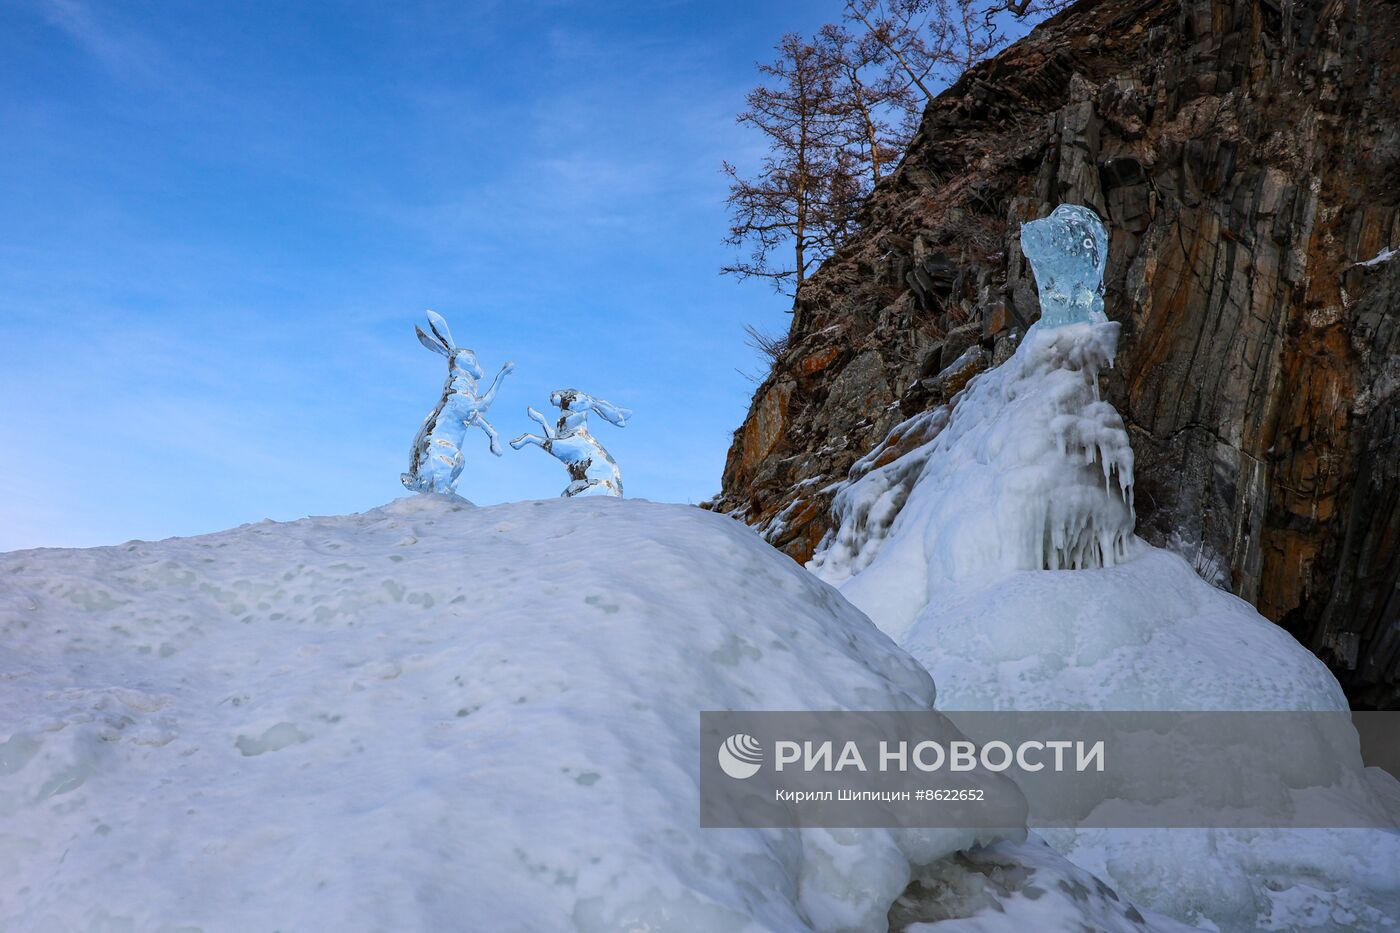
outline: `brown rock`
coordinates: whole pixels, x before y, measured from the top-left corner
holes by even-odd
[[[840,350],[833,346],[826,346],[804,357],[798,365],[799,372],[804,376],[809,377],[822,372],[840,356]]]
[[[750,416],[741,429],[736,447],[738,457],[732,449],[730,458],[733,469],[735,482],[743,482],[744,476],[751,476],[782,438],[787,422],[787,408],[793,387],[792,382],[781,382],[768,387],[751,412]]]
[[[1012,328],[1012,319],[1005,302],[998,301],[988,306],[984,312],[984,337],[994,337],[1005,333]]]

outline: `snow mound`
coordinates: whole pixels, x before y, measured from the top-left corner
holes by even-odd
[[[1131,452],[1118,415],[1090,389],[1098,366],[1112,359],[1116,328],[1108,324],[1079,324],[1051,330],[1033,326],[1011,360],[973,380],[952,408],[946,427],[924,446],[855,479],[836,496],[838,526],[810,565],[923,663],[939,685],[939,707],[957,722],[957,710],[1347,710],[1341,687],[1318,659],[1243,601],[1202,581],[1183,559],[1132,537]],[[1182,920],[1228,931],[1390,929],[1400,922],[1400,834],[1378,830],[1202,830],[1044,830],[1043,837],[1073,861],[1140,903]],[[1302,725],[1298,734],[1277,737],[1299,765],[1313,764],[1316,787],[1329,787],[1343,770],[1341,805],[1369,814],[1388,807],[1382,782],[1364,771],[1354,746],[1345,757]]]
[[[927,665],[939,685],[939,706],[957,723],[956,710],[1005,709],[1240,710],[1346,710],[1345,696],[1323,664],[1245,602],[1200,580],[1178,555],[1142,545],[1133,559],[1114,567],[1070,572],[1019,571],[992,583],[948,585],[921,614],[903,645]],[[1257,930],[1375,931],[1400,928],[1400,835],[1382,830],[1098,829],[1043,829],[1040,833],[1068,858],[1137,903],[1185,921],[1241,933]],[[1328,744],[1301,722],[1296,730],[1276,736],[1279,792],[1294,782],[1332,789],[1338,807],[1364,813],[1387,811],[1372,770],[1363,770],[1358,751]],[[1112,793],[1106,792],[1101,806],[1112,809]]]
[[[930,709],[935,692],[928,674],[834,591],[728,518],[692,508],[598,498],[476,508],[452,495],[418,495],[360,515],[252,525],[202,537],[83,550],[37,550],[0,555],[0,868],[0,929],[15,930],[455,929],[524,930],[878,930],[914,871],[982,841],[974,831],[700,830],[698,814],[698,712],[702,709]]]
[[[1074,709],[1103,710],[1347,710],[1346,698],[1327,667],[1282,629],[1262,617],[1246,601],[1204,583],[1179,555],[1138,542],[1133,559],[1112,567],[1071,572],[1015,571],[991,583],[956,583],[943,586],[904,637],[903,646],[927,666],[939,686],[939,708],[948,710]]]

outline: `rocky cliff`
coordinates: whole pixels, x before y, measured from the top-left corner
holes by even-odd
[[[956,400],[967,379],[1005,357],[1039,312],[1033,282],[1017,247],[1018,225],[1066,201],[1093,206],[1109,222],[1112,238],[1106,284],[1107,314],[1123,324],[1122,352],[1103,389],[1126,419],[1137,455],[1139,534],[1188,556],[1204,577],[1252,602],[1331,664],[1357,706],[1400,707],[1400,256],[1386,258],[1400,240],[1400,5],[1395,0],[1083,0],[934,99],[899,170],[881,184],[866,206],[862,230],[800,290],[788,342],[735,436],[715,508],[759,526],[772,543],[805,562],[829,529],[830,487],[879,444],[885,461],[929,437],[947,418],[914,419],[912,431],[889,433],[909,416]]]

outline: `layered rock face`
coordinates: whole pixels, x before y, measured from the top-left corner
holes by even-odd
[[[1095,207],[1111,228],[1105,310],[1124,327],[1117,367],[1103,378],[1105,395],[1123,415],[1137,456],[1138,533],[1187,557],[1204,577],[1246,599],[1329,662],[1357,706],[1400,707],[1400,256],[1385,258],[1400,237],[1400,4],[1390,0],[1084,0],[962,79],[931,103],[903,164],[870,198],[861,232],[805,284],[797,300],[788,348],[759,389],[730,452],[716,508],[759,526],[773,543],[804,563],[830,528],[830,488],[878,444],[887,463],[943,428],[944,416],[909,420],[904,433],[889,431],[921,411],[955,403],[969,378],[1006,357],[1039,312],[1033,280],[1017,245],[1018,226],[1066,201]]]

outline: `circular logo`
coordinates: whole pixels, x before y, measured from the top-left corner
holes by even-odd
[[[761,744],[750,735],[740,733],[732,735],[722,744],[718,752],[718,760],[721,768],[728,777],[738,779],[746,779],[757,773],[762,766],[763,754]]]

